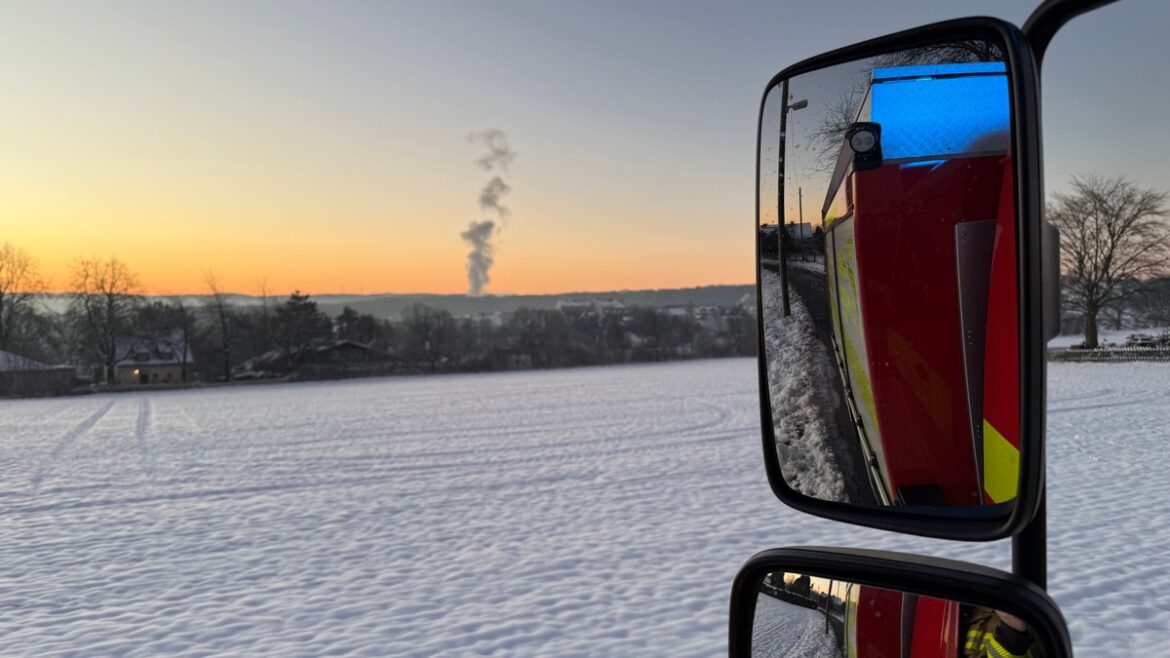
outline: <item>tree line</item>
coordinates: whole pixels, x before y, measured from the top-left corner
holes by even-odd
[[[1063,329],[1084,333],[1084,348],[1096,348],[1099,343],[1098,329],[1101,324],[1115,329],[1157,327],[1170,327],[1170,225],[1166,206],[1167,192],[1144,188],[1125,178],[1086,175],[1073,178],[1068,192],[1054,194],[1048,203],[1047,218],[1060,229],[1061,239]]]
[[[182,360],[183,379],[232,380],[241,364],[266,354],[269,371],[289,372],[306,345],[346,339],[393,357],[407,369],[430,372],[562,367],[701,357],[753,355],[756,343],[754,315],[742,308],[722,309],[714,318],[691,309],[681,314],[648,307],[629,307],[618,312],[521,309],[501,316],[454,316],[448,312],[417,304],[394,318],[379,318],[347,307],[335,318],[323,313],[309,296],[296,291],[281,301],[263,293],[258,303],[244,305],[223,290],[212,274],[206,277],[207,293],[198,303],[184,297],[147,298],[136,274],[120,259],[81,258],[71,267],[65,311],[50,310],[44,303],[49,288],[35,260],[23,249],[6,242],[0,248],[0,350],[48,364],[70,364],[92,369],[98,381],[113,381],[116,365],[135,344],[161,345]],[[1062,287],[1065,330],[1084,331],[1085,347],[1096,347],[1100,323],[1115,329],[1170,326],[1170,226],[1167,222],[1167,193],[1143,188],[1125,178],[1074,177],[1069,191],[1051,196],[1046,215],[1061,231]]]
[[[323,312],[309,295],[296,291],[281,300],[265,294],[250,304],[224,291],[212,274],[206,277],[207,292],[196,301],[189,297],[145,297],[139,277],[119,258],[77,260],[71,270],[65,310],[52,311],[44,302],[49,297],[37,264],[26,251],[6,242],[0,250],[0,349],[43,363],[77,365],[91,373],[96,381],[115,381],[115,367],[140,345],[165,351],[182,366],[182,380],[225,381],[258,374],[284,376],[295,372],[307,348],[350,341],[385,359],[401,372],[437,372],[566,367],[665,360],[696,357],[749,356],[755,353],[755,314],[741,308],[665,309],[634,306],[613,311],[587,308],[572,310],[522,309],[509,313],[457,317],[446,311],[418,304],[391,318],[376,317],[347,306],[335,318]]]

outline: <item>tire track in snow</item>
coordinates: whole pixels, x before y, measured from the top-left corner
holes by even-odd
[[[116,401],[112,400],[85,419],[62,437],[52,451],[44,464],[35,472],[30,481],[31,494],[37,494],[44,479],[60,457],[73,443],[96,425],[110,410],[114,405]]]
[[[1083,404],[1065,407],[1055,407],[1050,403],[1047,412],[1050,415],[1079,412],[1089,410],[1114,408],[1121,407],[1138,406],[1161,402],[1170,397],[1170,393],[1161,392],[1147,395],[1135,396],[1116,396],[1112,395],[1099,398],[1100,402],[1096,404]],[[1095,399],[1086,397],[1081,399]]]
[[[147,441],[147,434],[152,424],[152,404],[149,398],[144,398],[140,401],[135,436],[141,464],[148,477],[153,480],[155,478],[156,464],[152,451]]]
[[[474,490],[478,501],[487,493],[497,494],[514,488],[527,493],[537,485],[550,484],[549,494],[581,488],[610,490],[616,485],[629,486],[640,481],[657,482],[660,476],[607,478],[599,480],[597,471],[561,472],[536,476],[530,469],[516,468],[544,464],[556,467],[570,466],[576,463],[596,461],[599,456],[610,457],[658,452],[662,448],[630,447],[593,454],[566,455],[554,461],[544,458],[524,457],[483,462],[444,463],[412,466],[379,468],[370,473],[354,472],[347,477],[310,481],[276,481],[226,487],[198,487],[188,490],[151,493],[145,495],[55,502],[39,505],[0,507],[0,515],[16,514],[25,515],[75,510],[137,506],[191,500],[234,498],[242,501],[251,496],[276,496],[312,491],[386,485],[401,482],[404,474],[433,472],[440,473],[454,472],[456,479],[476,479],[472,476],[494,473],[520,473],[519,477],[506,477],[501,480],[482,481],[467,485],[445,486],[444,490],[450,494]],[[434,483],[431,479],[406,481],[401,489],[393,491],[393,495],[409,499],[433,489]],[[744,436],[737,432],[672,443],[673,450],[735,440]],[[580,479],[581,484],[568,486],[564,483]]]
[[[653,399],[660,404],[682,401],[709,408],[722,417],[713,422],[693,426],[659,430],[631,424],[626,421],[611,421],[593,422],[589,427],[596,429],[613,429],[617,434],[607,434],[605,438],[619,438],[630,436],[650,439],[668,436],[677,431],[696,431],[719,425],[730,415],[726,406],[715,402],[690,400],[685,396],[670,396]],[[478,439],[493,436],[509,439],[521,435],[539,435],[558,432],[566,427],[566,421],[540,420],[528,423],[511,422],[503,427],[499,424],[473,425],[444,428],[441,433],[446,440],[473,438]],[[398,447],[410,447],[416,444],[430,444],[434,442],[437,430],[430,426],[393,430],[378,426],[361,425],[345,432],[350,441],[365,439],[392,440]],[[288,439],[283,431],[316,428],[316,420],[307,420],[286,424],[265,423],[263,431],[276,437],[251,440],[252,446],[286,448],[299,445],[335,445],[335,435]],[[627,398],[622,403],[636,402],[641,398]],[[610,414],[618,413],[611,406],[604,411]],[[717,397],[735,398],[735,394],[723,394]]]
[[[579,448],[587,445],[591,454],[606,453],[598,447],[640,443],[661,449],[660,442],[663,438],[678,440],[702,437],[712,432],[745,431],[758,427],[758,421],[753,415],[751,424],[744,426],[728,426],[734,415],[729,405],[716,402],[693,400],[680,408],[680,415],[687,413],[687,407],[703,409],[715,415],[692,424],[655,429],[647,425],[631,425],[627,422],[596,422],[587,426],[575,426],[570,434],[565,423],[537,422],[519,429],[515,424],[470,427],[441,430],[419,428],[406,431],[388,431],[382,428],[363,427],[348,433],[346,439],[350,447],[391,448],[393,450],[346,456],[328,456],[320,459],[326,463],[379,462],[393,460],[396,467],[419,463],[429,464],[436,458],[474,455],[481,458],[489,458],[494,454],[513,455],[520,447],[530,452],[529,459],[546,459],[540,453],[561,454],[566,447]],[[335,435],[330,433],[326,438],[280,439],[251,443],[257,447],[286,449],[293,446],[337,445]],[[485,438],[515,439],[521,436],[530,436],[536,439],[533,443],[521,446],[512,440],[503,445],[483,442]],[[435,443],[440,438],[453,447],[429,450],[402,450],[414,445]],[[288,459],[265,459],[265,464],[303,463],[303,457]],[[587,430],[591,438],[584,443],[578,434]],[[477,439],[479,444],[470,446],[460,442],[469,439]],[[232,446],[215,446],[210,449],[232,450]],[[548,440],[547,435],[556,435],[558,439]],[[607,430],[594,436],[597,430]]]
[[[596,460],[599,456],[634,455],[663,452],[662,438],[669,438],[673,447],[706,443],[750,434],[759,424],[753,423],[747,425],[733,424],[734,414],[729,406],[703,401],[695,401],[692,408],[700,408],[714,413],[715,419],[705,419],[691,424],[652,432],[630,427],[621,432],[605,433],[584,440],[596,427],[578,427],[568,438],[518,446],[514,443],[487,447],[462,445],[449,448],[400,454],[396,452],[364,452],[356,454],[323,456],[316,459],[319,464],[352,465],[352,470],[402,473],[456,468],[542,465],[546,467],[563,466],[579,462]],[[306,463],[303,457],[277,457],[260,460],[267,466],[293,465]],[[434,442],[437,437],[432,431],[430,441]],[[523,456],[517,457],[517,450],[523,451]],[[359,449],[362,444],[350,444]]]
[[[1059,398],[1049,398],[1046,402],[1050,405],[1087,400],[1096,400],[1104,398],[1110,398],[1120,393],[1117,389],[1108,388],[1104,388],[1099,390],[1087,393]]]

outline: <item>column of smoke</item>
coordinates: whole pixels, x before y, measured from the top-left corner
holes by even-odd
[[[480,220],[471,222],[466,230],[461,233],[461,238],[471,246],[472,250],[468,255],[466,264],[469,286],[468,295],[481,296],[490,279],[490,270],[494,262],[494,249],[493,240],[505,224],[509,211],[500,201],[511,189],[500,175],[495,173],[480,192],[479,203],[486,216]],[[470,142],[482,145],[487,152],[474,162],[486,171],[507,173],[508,168],[515,156],[508,146],[506,134],[496,128],[470,134],[467,138]],[[494,213],[496,220],[489,218]]]

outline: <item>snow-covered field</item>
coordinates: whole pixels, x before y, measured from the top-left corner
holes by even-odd
[[[819,611],[794,605],[766,595],[761,594],[757,599],[754,622],[752,628],[752,658],[840,658],[842,650],[835,637],[826,627],[825,614]]]
[[[772,497],[762,472],[755,361],[727,360],[651,366],[468,376],[424,377],[0,402],[0,655],[11,656],[91,655],[450,656],[716,656],[724,654],[729,586],[741,563],[758,550],[782,545],[827,544],[916,551],[1008,567],[1008,543],[968,544],[916,538],[825,521],[788,510]],[[1170,365],[1140,364],[1057,364],[1050,368],[1050,586],[1066,613],[1079,656],[1165,656],[1170,627]]]

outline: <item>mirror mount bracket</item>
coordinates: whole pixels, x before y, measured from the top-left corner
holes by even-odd
[[[1045,493],[1041,491],[1041,496],[1037,512],[1027,526],[1019,533],[1012,537],[1012,574],[1033,584],[1042,590],[1047,590],[1047,546]]]
[[[1116,2],[1118,0],[1047,0],[1034,10],[1025,22],[1021,30],[1030,43],[1038,67],[1041,63],[1047,48],[1054,36],[1064,25],[1077,16]]]

